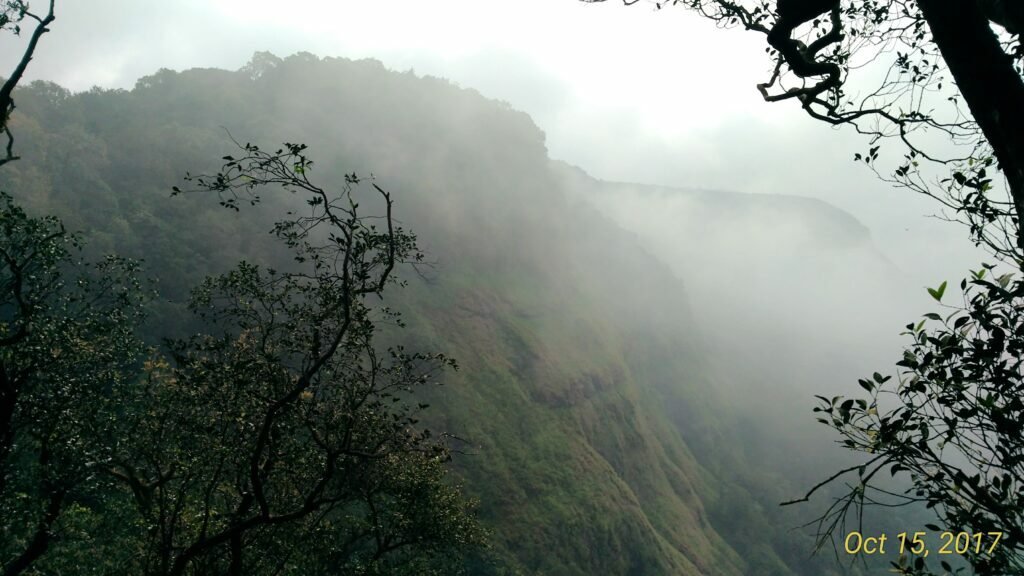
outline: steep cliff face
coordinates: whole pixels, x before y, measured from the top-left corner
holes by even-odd
[[[527,263],[511,266],[504,275],[494,273],[498,266],[466,255],[440,272],[430,286],[412,286],[405,304],[414,333],[431,335],[431,345],[452,350],[463,363],[459,374],[433,399],[444,419],[436,427],[453,431],[468,442],[469,455],[457,462],[481,500],[501,546],[530,570],[547,573],[678,574],[743,574],[745,565],[710,524],[702,501],[716,490],[714,481],[702,468],[659,403],[660,385],[691,395],[695,415],[715,406],[713,390],[706,390],[701,360],[687,334],[691,324],[686,310],[671,298],[652,299],[654,279],[639,276],[644,271],[671,280],[658,263],[631,244],[588,242],[566,250],[566,239],[583,231],[569,222],[555,238],[541,229],[529,228],[553,243],[547,255],[561,262],[562,269],[551,273]],[[673,382],[656,382],[646,374],[649,363],[674,364]],[[680,284],[673,282],[672,298],[682,293]],[[435,243],[438,255],[448,253]],[[687,355],[693,363],[677,361]]]
[[[585,202],[634,235],[637,241],[685,281],[693,312],[693,323],[704,340],[709,373],[715,376],[716,386],[737,419],[730,426],[726,446],[740,446],[739,464],[724,465],[736,451],[706,444],[704,434],[689,432],[685,422],[678,424],[698,460],[718,473],[730,475],[765,507],[793,498],[831,472],[852,463],[811,415],[815,395],[831,396],[856,388],[856,380],[891,365],[905,342],[900,334],[916,309],[925,309],[924,292],[877,249],[867,228],[845,212],[816,199],[781,195],[762,195],[597,181],[579,169],[556,161],[553,167],[570,197]],[[718,528],[736,536],[742,527],[756,525],[757,519],[727,520],[723,511],[736,515],[736,506],[715,507]],[[769,517],[784,517],[788,512],[776,511]]]
[[[288,194],[268,195],[261,206],[233,214],[220,209],[213,198],[168,198],[184,173],[210,170],[233,146],[222,126],[236,139],[269,147],[284,141],[309,143],[317,181],[328,185],[354,170],[393,192],[402,223],[417,232],[432,265],[416,274],[406,271],[409,287],[387,293],[384,301],[405,311],[408,343],[445,351],[462,364],[431,397],[431,426],[458,436],[456,467],[494,534],[494,557],[508,569],[541,574],[652,574],[730,576],[745,574],[828,574],[820,565],[804,563],[805,548],[786,549],[769,529],[774,517],[750,490],[760,482],[744,462],[744,440],[714,364],[708,340],[690,306],[690,269],[668,266],[652,254],[652,243],[614,223],[598,195],[581,201],[580,186],[603,189],[585,178],[574,183],[547,158],[543,134],[526,115],[442,80],[386,71],[378,62],[323,59],[301,54],[282,60],[262,54],[243,70],[163,71],[141,80],[133,91],[95,91],[72,95],[52,85],[36,84],[20,91],[16,127],[23,159],[0,174],[0,184],[36,212],[55,212],[89,237],[95,250],[145,257],[165,298],[154,311],[153,334],[189,330],[181,302],[189,287],[206,274],[222,271],[240,258],[273,263],[278,257],[266,233],[275,217],[295,207]],[[499,571],[501,566],[481,561],[478,572]],[[747,530],[737,530],[731,519],[743,517]]]

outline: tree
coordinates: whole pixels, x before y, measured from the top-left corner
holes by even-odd
[[[444,477],[447,448],[417,426],[416,414],[427,406],[414,402],[413,390],[429,383],[438,369],[456,365],[443,355],[378,348],[374,338],[381,320],[401,323],[397,314],[368,300],[380,298],[399,264],[420,259],[414,236],[395,225],[392,196],[373,184],[383,214],[376,218],[360,215],[355,190],[362,180],[351,174],[337,197],[308,179],[314,163],[304,155],[305,146],[289,144],[272,154],[248,143],[241,158],[226,157],[223,171],[211,176],[188,176],[198,191],[217,192],[224,207],[238,210],[240,199],[257,204],[261,188],[282,187],[305,196],[308,213],[277,222],[272,233],[294,254],[294,267],[285,271],[242,262],[228,274],[210,278],[194,291],[190,308],[219,331],[169,343],[169,358],[149,361],[145,383],[125,390],[131,410],[122,421],[120,452],[110,459],[111,472],[132,491],[134,506],[148,530],[134,572],[157,575],[350,573],[354,574],[447,573],[457,570],[461,552],[480,545],[483,539],[468,503]]]
[[[869,394],[868,398],[820,397],[821,421],[841,433],[845,447],[868,455],[866,463],[839,471],[795,502],[807,500],[817,490],[853,473],[848,489],[819,519],[819,546],[845,527],[851,511],[859,519],[865,506],[924,503],[951,532],[1002,533],[999,545],[973,547],[965,553],[977,574],[1000,574],[1024,570],[1024,428],[1024,365],[1024,286],[1020,277],[1024,264],[1024,86],[1022,76],[1024,4],[1003,0],[674,0],[654,3],[658,7],[681,4],[724,26],[739,26],[764,35],[773,66],[768,80],[756,86],[767,102],[795,100],[809,116],[832,125],[848,125],[869,138],[868,152],[854,155],[888,182],[937,199],[944,208],[944,217],[967,224],[973,242],[988,249],[999,264],[986,265],[962,282],[963,304],[946,307],[948,314],[929,313],[921,323],[908,325],[909,344],[895,381],[878,373],[859,382]],[[878,472],[905,473],[910,487],[896,494],[877,484]],[[892,139],[901,144],[903,152],[892,168],[883,168],[882,144]],[[906,574],[928,574],[928,563],[921,555],[896,566]],[[941,303],[946,282],[929,292]],[[883,79],[873,88],[863,85],[873,77]],[[1002,175],[994,185],[993,167]]]
[[[31,218],[5,193],[0,192],[0,518],[5,519],[0,528],[0,574],[11,576],[28,571],[49,551],[59,532],[74,528],[94,510],[94,502],[102,497],[97,485],[98,464],[108,457],[108,446],[103,441],[118,409],[105,392],[130,377],[142,347],[133,330],[142,316],[145,295],[137,276],[138,263],[113,256],[92,264],[80,258],[81,241],[53,217]],[[0,29],[19,34],[25,18],[37,22],[13,74],[0,85],[0,129],[8,138],[0,166],[18,158],[13,151],[13,136],[7,123],[14,108],[13,91],[21,79],[47,26],[55,20],[53,0],[44,16],[33,13],[25,1],[11,0],[0,3]]]
[[[95,267],[73,258],[79,242],[54,218],[31,219],[8,198],[0,216],[0,313],[0,432],[0,499],[3,575],[27,572],[121,574],[446,574],[460,571],[463,553],[481,548],[485,536],[474,518],[473,506],[447,478],[448,449],[418,425],[415,389],[429,384],[439,370],[456,364],[442,355],[380,348],[375,339],[382,321],[401,324],[400,316],[377,303],[399,264],[420,259],[414,236],[394,224],[391,196],[375,185],[383,214],[379,219],[359,214],[354,192],[362,180],[350,174],[337,198],[307,179],[313,163],[303,155],[304,146],[290,145],[274,154],[246,145],[244,158],[229,161],[221,174],[191,178],[201,190],[219,192],[224,206],[237,209],[240,193],[256,204],[258,190],[280,184],[307,196],[309,212],[278,221],[273,233],[295,256],[289,270],[273,270],[243,262],[227,274],[211,277],[195,290],[190,306],[214,331],[167,343],[163,353],[151,348],[147,362],[134,330],[146,307],[134,262],[110,256]]]
[[[110,456],[105,433],[119,410],[106,391],[130,379],[142,348],[133,331],[141,317],[144,295],[137,278],[137,263],[113,256],[93,265],[78,258],[79,242],[54,217],[30,218],[5,195],[0,197],[0,440],[0,516],[3,520],[0,571],[5,576],[20,574],[43,556],[60,530],[75,522],[66,518],[70,510],[82,516],[96,499],[98,466]]]
[[[865,504],[905,505],[918,503],[935,510],[946,529],[954,535],[970,533],[974,539],[964,552],[978,574],[1016,574],[1024,570],[1024,375],[1024,280],[1008,273],[990,279],[994,266],[988,264],[962,283],[965,295],[962,305],[946,306],[951,312],[945,316],[930,312],[921,323],[908,325],[906,333],[913,341],[898,364],[902,369],[895,385],[879,372],[859,383],[869,394],[868,398],[819,397],[820,421],[841,433],[843,446],[871,456],[867,462],[842,472],[856,473],[852,490],[832,504],[821,519],[819,534],[823,537],[844,528],[851,511],[859,518]],[[871,481],[886,470],[893,476],[905,472],[911,485],[902,494],[879,488]],[[929,575],[925,559],[921,555],[899,567],[904,574]],[[946,283],[931,291],[936,300],[943,299]]]
[[[35,24],[21,58],[10,76],[0,86],[0,130],[8,137],[3,157],[0,157],[0,165],[18,159],[13,150],[14,138],[8,126],[8,120],[15,107],[13,96],[14,89],[21,80],[34,54],[41,36],[49,31],[48,26],[55,20],[54,9],[54,0],[49,1],[47,14],[42,15],[32,12],[28,3],[24,0],[3,0],[0,4],[0,30],[10,30],[16,35],[20,35],[22,22],[27,18],[35,22]]]
[[[1014,262],[1021,259],[1024,240],[1017,225],[1024,207],[1024,112],[1019,104],[1024,98],[1019,33],[1024,27],[1024,13],[1017,3],[1000,0],[965,0],[956,2],[887,0],[743,0],[676,0],[655,3],[658,8],[681,4],[723,26],[739,26],[765,35],[773,65],[769,80],[756,86],[767,102],[795,100],[809,116],[832,125],[848,125],[870,138],[870,149],[856,158],[873,166],[884,140],[894,139],[903,145],[905,153],[895,169],[883,176],[895,184],[935,198],[971,226],[974,239]],[[1006,200],[994,199],[992,182],[986,171],[996,160],[1005,180]],[[952,151],[935,151],[935,135],[945,135]],[[938,167],[949,179],[938,182],[928,167]],[[872,89],[866,83],[879,76],[882,82]],[[990,24],[997,23],[1003,30],[993,30]]]
[[[383,202],[382,231],[357,212],[351,189],[361,181],[351,174],[340,197],[333,197],[307,179],[313,163],[301,154],[305,146],[292,145],[271,155],[252,145],[212,180],[196,177],[198,188],[222,193],[222,205],[237,209],[237,190],[252,192],[279,184],[309,195],[310,214],[278,221],[273,234],[295,253],[295,268],[279,272],[243,262],[232,272],[209,279],[193,293],[192,309],[219,332],[166,343],[164,352],[145,348],[135,333],[147,305],[137,262],[111,255],[95,265],[79,258],[81,240],[54,217],[33,218],[0,193],[0,520],[0,576],[45,573],[146,574],[446,574],[460,571],[461,553],[481,548],[485,536],[473,516],[473,506],[446,477],[449,451],[418,424],[414,389],[426,385],[439,369],[456,365],[443,355],[379,348],[374,341],[380,319],[400,324],[399,315],[365,300],[380,297],[399,263],[419,257],[414,236],[394,225],[391,196],[375,185]],[[24,0],[0,3],[0,28],[19,34],[26,18],[36,23],[19,63],[0,89],[0,128],[8,138],[1,165],[17,159],[8,120],[14,108],[14,91],[55,13],[53,0],[46,15],[34,14]]]

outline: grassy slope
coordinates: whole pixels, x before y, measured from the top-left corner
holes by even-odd
[[[457,460],[471,491],[481,499],[485,516],[494,524],[499,545],[529,570],[548,573],[671,574],[740,574],[742,564],[708,524],[700,499],[710,487],[684,443],[653,406],[650,391],[636,378],[620,337],[586,302],[568,300],[539,314],[522,313],[539,307],[529,302],[540,288],[521,281],[518,286],[496,286],[478,278],[460,283],[457,278],[440,280],[428,290],[418,288],[407,315],[414,332],[428,335],[433,346],[449,350],[461,360],[462,371],[439,391],[435,404],[445,416],[436,426],[466,439],[470,455]]]

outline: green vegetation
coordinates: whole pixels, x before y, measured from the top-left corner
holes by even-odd
[[[133,331],[141,315],[144,296],[136,277],[137,264],[114,256],[93,264],[80,260],[77,237],[65,231],[56,218],[30,218],[5,195],[0,198],[0,307],[4,315],[0,325],[0,517],[6,519],[0,529],[0,566],[5,576],[22,573],[53,548],[54,532],[80,533],[117,527],[117,514],[100,515],[92,504],[106,501],[110,495],[97,469],[112,456],[109,428],[119,417],[122,408],[109,392],[133,379],[135,359],[143,350]],[[76,564],[75,556],[86,551],[74,545],[55,566]]]
[[[142,260],[161,297],[150,305],[140,334],[152,345],[167,335],[182,340],[204,327],[188,314],[189,289],[212,275],[206,289],[252,292],[255,278],[295,269],[294,253],[271,232],[282,214],[309,212],[308,195],[267,188],[253,207],[241,195],[237,214],[199,193],[170,197],[183,174],[227,171],[239,152],[224,128],[239,142],[307,142],[317,157],[309,175],[318,182],[377,184],[394,198],[395,220],[415,232],[425,260],[397,273],[408,286],[367,304],[370,311],[399,310],[407,330],[376,333],[379,343],[412,351],[441,350],[459,361],[460,371],[445,373],[442,388],[416,388],[415,397],[432,407],[418,416],[426,427],[452,434],[453,464],[468,495],[479,501],[479,518],[491,534],[491,549],[475,552],[464,565],[472,573],[602,574],[821,575],[844,573],[829,558],[807,560],[813,538],[789,531],[801,518],[777,513],[777,503],[793,492],[779,472],[750,465],[741,423],[715,377],[681,282],[631,236],[585,205],[574,201],[547,157],[542,134],[527,116],[438,79],[388,72],[378,62],[260,54],[236,73],[218,70],[163,71],[140,80],[135,89],[72,94],[52,84],[36,83],[18,90],[19,112],[12,120],[23,159],[5,166],[0,181],[32,213],[54,213],[89,239],[87,254],[113,252]],[[151,370],[150,384],[197,377],[210,397],[189,405],[200,412],[224,384],[201,378],[209,361],[237,366],[255,360],[238,337],[211,346],[188,339],[172,364]],[[56,558],[85,546],[68,537],[50,551]],[[208,466],[217,451],[201,452],[196,466]],[[380,200],[364,199],[368,213],[379,213]],[[216,438],[204,435],[198,445],[213,446]],[[241,260],[256,263],[227,273]],[[230,334],[241,336],[238,314]],[[440,474],[424,469],[431,483]],[[331,241],[314,233],[311,242]]]
[[[191,574],[448,574],[460,572],[464,554],[481,549],[484,540],[469,503],[445,477],[449,453],[416,420],[424,406],[413,403],[412,391],[429,383],[436,368],[455,364],[442,355],[380,347],[374,342],[379,322],[397,320],[398,314],[366,305],[367,298],[380,298],[400,264],[420,259],[414,237],[393,222],[391,196],[375,186],[384,205],[381,222],[360,214],[354,189],[360,179],[349,175],[340,192],[325,191],[308,180],[312,164],[298,144],[271,154],[247,144],[239,161],[227,157],[226,174],[192,178],[200,189],[226,195],[220,204],[237,210],[234,194],[241,188],[255,205],[260,188],[281,184],[303,192],[309,207],[304,216],[278,220],[272,235],[292,253],[294,263],[280,271],[240,261],[232,271],[209,277],[193,291],[187,307],[212,331],[168,341],[140,366],[143,346],[134,333],[144,306],[135,262],[110,256],[94,267],[76,260],[77,241],[55,217],[30,218],[5,195],[0,217],[0,285],[4,315],[0,343],[0,509],[5,519],[0,559],[4,575],[62,573],[174,575]]]

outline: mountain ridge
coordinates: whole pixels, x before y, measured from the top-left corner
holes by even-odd
[[[385,297],[405,314],[409,343],[452,354],[463,367],[428,398],[434,406],[430,424],[469,439],[473,453],[454,462],[469,494],[481,499],[481,516],[495,534],[493,555],[472,566],[473,573],[589,574],[780,575],[837,573],[785,546],[794,539],[767,530],[773,520],[750,487],[731,480],[731,475],[757,479],[758,471],[744,469],[733,413],[720,392],[692,313],[683,279],[598,209],[577,202],[550,164],[542,132],[528,116],[446,81],[387,71],[380,62],[323,59],[304,53],[283,59],[260,53],[242,70],[161,71],[140,80],[132,91],[95,90],[74,94],[40,82],[18,90],[19,111],[14,120],[24,158],[2,174],[0,182],[35,212],[54,212],[88,237],[94,250],[142,255],[159,274],[165,299],[154,313],[156,327],[188,332],[181,303],[190,285],[243,259],[272,263],[278,257],[266,233],[273,219],[295,205],[288,195],[268,195],[258,207],[227,215],[211,198],[167,198],[185,172],[209,170],[233,145],[218,126],[227,126],[236,138],[269,147],[283,141],[306,141],[316,162],[313,176],[329,183],[365,166],[395,196],[400,219],[417,232],[435,266],[426,279],[408,273],[409,286]],[[730,523],[730,514],[743,512],[743,527]]]

